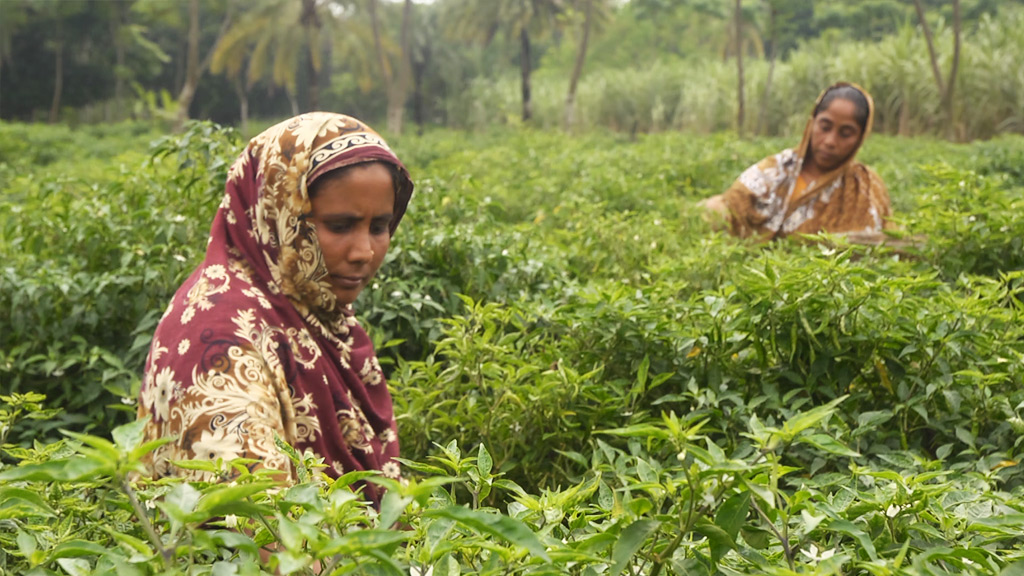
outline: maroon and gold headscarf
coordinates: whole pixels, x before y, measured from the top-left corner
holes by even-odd
[[[175,294],[154,335],[140,394],[139,417],[150,417],[145,431],[149,439],[172,436],[177,440],[156,450],[149,463],[155,476],[178,473],[171,460],[255,458],[266,468],[290,472],[290,461],[274,445],[275,433],[301,451],[308,448],[323,459],[333,477],[355,470],[379,470],[387,477],[400,478],[397,430],[389,392],[371,342],[348,306],[340,306],[333,294],[313,223],[302,217],[312,211],[308,191],[314,180],[333,169],[376,160],[398,167],[392,234],[405,211],[414,188],[408,173],[381,137],[359,120],[336,114],[311,112],[277,124],[253,139],[230,169],[224,197],[213,223],[205,259]],[[368,484],[365,494],[375,502],[380,495]]]
[[[794,234],[879,232],[886,226],[890,210],[890,201],[884,182],[872,169],[856,160],[856,156],[871,131],[874,114],[874,102],[866,90],[853,84],[840,82],[823,91],[816,101],[806,125],[800,145],[794,149],[788,149],[768,157],[745,170],[726,192],[707,201],[724,206],[730,231],[736,236],[772,239]],[[829,91],[844,86],[850,86],[861,92],[868,103],[868,118],[859,143],[842,165],[821,176],[801,193],[796,194],[796,182],[808,153],[814,121],[814,111]]]

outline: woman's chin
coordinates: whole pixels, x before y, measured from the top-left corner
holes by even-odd
[[[353,304],[358,297],[362,290],[362,286],[355,288],[339,288],[335,287],[333,291],[340,307],[344,307]]]

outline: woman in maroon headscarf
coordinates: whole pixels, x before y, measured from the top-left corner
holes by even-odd
[[[356,470],[378,470],[386,477],[399,478],[398,442],[391,398],[370,340],[353,315],[352,303],[377,272],[414,189],[407,171],[380,136],[358,120],[337,114],[309,113],[278,124],[253,139],[229,171],[224,198],[213,223],[205,259],[176,293],[155,331],[140,393],[139,418],[148,417],[147,438],[176,437],[154,452],[148,463],[154,476],[185,474],[197,479],[205,475],[176,469],[171,460],[253,458],[263,467],[291,474],[290,460],[274,446],[275,433],[301,452],[308,447],[323,459],[333,477]],[[366,485],[366,496],[376,502],[380,496],[372,485]]]

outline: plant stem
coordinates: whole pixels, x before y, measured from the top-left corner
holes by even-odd
[[[119,482],[120,488],[127,496],[131,505],[143,528],[152,543],[160,553],[164,568],[168,567],[169,564],[172,559],[172,554],[171,550],[164,548],[163,544],[159,536],[156,532],[146,513],[138,499],[136,494],[125,477],[120,477]]]
[[[758,504],[756,496],[749,499],[755,510],[768,525],[773,533],[777,536],[783,548],[790,570],[795,570],[795,564],[793,556],[793,552],[787,540],[779,531],[774,524]]]
[[[696,500],[692,475],[687,470],[686,477],[690,495],[690,500],[685,523],[681,523],[679,527],[679,533],[662,553],[653,555],[655,559],[651,569],[650,576],[658,576],[665,563],[665,559],[671,556],[680,545],[684,537],[691,530],[696,507]]]

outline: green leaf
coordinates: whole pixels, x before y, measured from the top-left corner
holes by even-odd
[[[1021,560],[1008,565],[999,573],[999,576],[1024,576],[1024,560]]]
[[[647,381],[650,364],[650,359],[648,355],[645,355],[638,368],[637,375],[637,379],[638,388],[642,391],[645,389]]]
[[[204,512],[211,515],[238,514],[247,514],[259,513],[260,508],[253,505],[246,500],[250,496],[268,491],[267,490],[280,484],[270,481],[260,481],[245,484],[229,485],[217,485],[211,490],[201,496],[195,508],[196,512]]]
[[[92,451],[84,447],[79,447],[79,452],[85,455],[100,459],[112,467],[115,467],[120,457],[120,453],[115,445],[106,439],[86,434],[65,430],[60,430],[63,434],[77,440],[86,446],[92,447]]]
[[[862,456],[859,453],[850,449],[834,438],[824,434],[811,434],[807,435],[798,436],[795,441],[799,443],[809,444],[826,452],[840,456],[853,458]]]
[[[69,482],[104,480],[114,474],[114,467],[107,462],[84,456],[74,456],[74,457],[35,464],[22,465],[0,473],[0,481]]]
[[[79,558],[58,558],[57,562],[65,572],[67,572],[68,576],[89,576],[92,572],[91,565],[87,560]]]
[[[478,450],[477,463],[477,467],[482,479],[486,479],[490,475],[493,465],[493,461],[491,456],[484,445],[485,444],[480,444]]]
[[[424,516],[446,518],[477,532],[499,538],[527,549],[530,553],[547,561],[549,560],[546,550],[536,534],[520,521],[509,517],[478,510],[473,510],[460,506],[452,506],[437,510],[429,510],[424,512]]]
[[[633,557],[640,549],[650,535],[660,527],[661,522],[651,519],[639,519],[623,529],[613,549],[611,559],[613,563],[607,574],[611,576],[617,576],[625,570]]]
[[[301,484],[290,487],[284,491],[280,500],[280,505],[297,505],[302,507],[307,510],[322,509],[323,505],[320,495],[320,488],[314,484]]]
[[[56,513],[44,499],[34,492],[22,488],[10,487],[0,487],[0,519],[19,518],[33,515],[40,516],[54,516]]]
[[[122,452],[127,453],[131,452],[137,448],[141,444],[144,437],[145,427],[148,422],[148,417],[142,419],[136,420],[130,423],[116,427],[111,433],[115,444]]]
[[[628,437],[654,438],[667,439],[670,437],[669,432],[658,426],[650,424],[639,424],[629,427],[599,430],[594,433]]]
[[[849,397],[844,395],[826,404],[798,414],[785,422],[781,432],[786,440],[791,440],[803,431],[816,426],[833,415],[837,406]]]
[[[707,538],[713,563],[717,564],[722,557],[731,550],[736,548],[734,537],[727,533],[721,528],[716,525],[705,522],[700,522],[694,527],[694,531],[701,534]]]
[[[213,576],[239,576],[239,565],[235,563],[222,561],[217,561],[212,565],[210,575]]]
[[[83,540],[74,540],[58,544],[49,554],[49,559],[52,560],[60,558],[69,558],[87,556],[101,556],[108,552],[106,548],[98,544]]]
[[[313,560],[311,556],[305,553],[295,552],[291,550],[287,550],[273,554],[273,557],[279,561],[278,572],[284,575],[292,574],[298,572],[311,564]]]
[[[370,549],[385,549],[389,552],[393,551],[399,544],[413,538],[413,533],[380,529],[368,529],[355,531],[327,542],[317,553],[317,558],[323,558],[335,555],[350,556],[367,553]]]
[[[744,523],[750,507],[750,499],[751,495],[749,491],[745,491],[732,496],[721,505],[715,517],[715,524],[731,537],[734,543]]]
[[[388,491],[383,496],[380,507],[379,525],[385,528],[389,528],[393,526],[406,508],[414,499],[410,496],[404,496],[395,491]]]
[[[20,553],[27,558],[30,558],[36,551],[38,546],[35,538],[30,534],[19,529],[16,541]]]
[[[878,559],[876,550],[872,541],[868,534],[863,530],[851,522],[844,520],[834,520],[828,524],[827,528],[834,531],[853,537],[858,542],[860,549],[864,550],[873,561]]]

